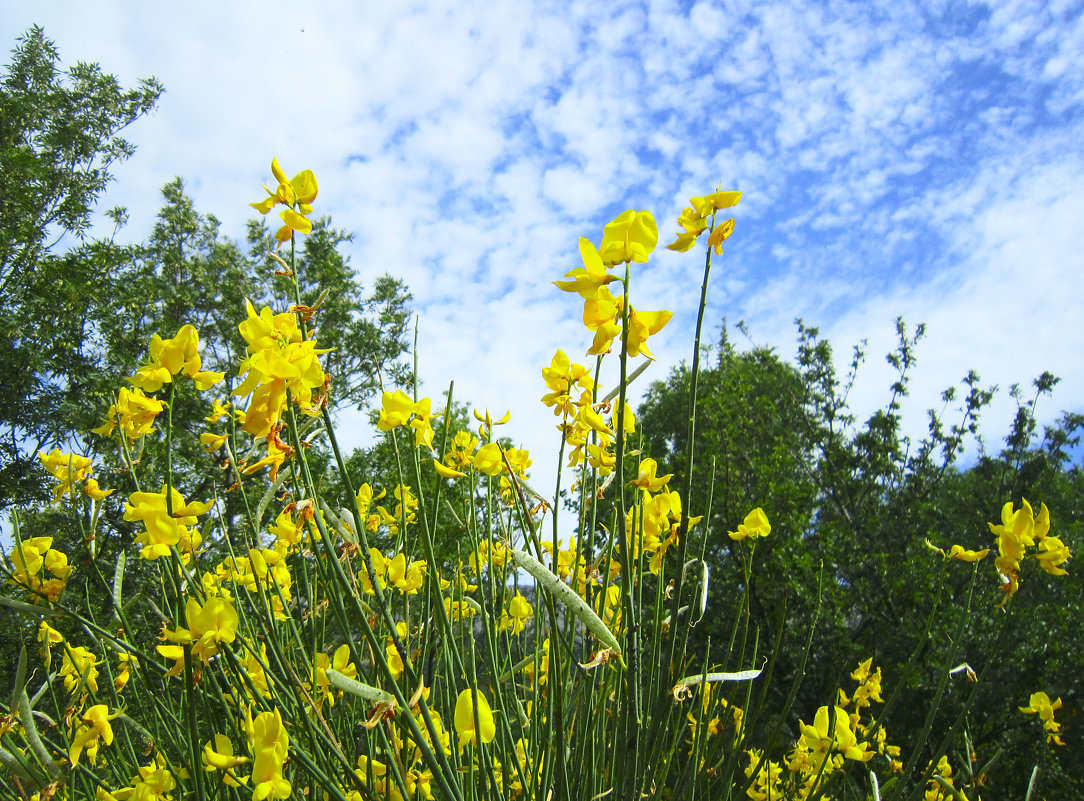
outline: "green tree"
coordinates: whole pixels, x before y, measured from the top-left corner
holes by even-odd
[[[745,588],[744,563],[752,557],[748,618],[761,643],[772,642],[782,627],[774,688],[801,680],[787,731],[831,699],[858,662],[870,656],[884,669],[886,687],[900,686],[901,693],[884,722],[895,742],[919,741],[935,691],[947,669],[966,661],[979,673],[980,685],[952,741],[962,749],[964,726],[984,759],[1002,750],[989,781],[1006,795],[1023,795],[1034,763],[1043,765],[1044,791],[1080,794],[1078,749],[1050,749],[1018,709],[1038,689],[1063,697],[1067,705],[1080,696],[1078,672],[1069,665],[1071,645],[1084,637],[1078,575],[1051,578],[1029,563],[1024,587],[1004,613],[995,607],[1001,595],[991,558],[979,564],[969,614],[965,614],[973,572],[963,563],[946,562],[927,547],[926,539],[947,550],[954,542],[975,549],[994,545],[986,522],[996,522],[1005,501],[1045,501],[1054,515],[1056,532],[1074,551],[1080,544],[1083,496],[1080,465],[1072,462],[1083,420],[1072,413],[1038,435],[1034,406],[1057,382],[1046,373],[1035,382],[1036,397],[1025,403],[1014,388],[1020,409],[1003,451],[966,466],[958,464],[965,438],[979,436],[978,417],[994,395],[973,372],[964,377],[963,392],[945,391],[941,411],[930,411],[928,435],[914,442],[902,430],[900,409],[923,330],[911,334],[900,321],[898,347],[886,358],[897,372],[884,407],[859,424],[846,400],[866,354],[857,347],[845,376],[837,374],[831,347],[816,329],[799,324],[799,351],[793,365],[761,347],[739,353],[723,335],[716,364],[700,374],[691,514],[706,514],[707,559],[711,567],[710,613],[693,630],[694,639],[719,657],[745,611],[735,607]],[[672,487],[683,481],[689,370],[679,366],[664,383],[654,384],[639,412],[648,451],[675,472]],[[961,678],[948,689],[929,740],[930,749],[965,709],[968,690]],[[758,505],[766,510],[773,529],[753,550],[726,537]],[[800,659],[810,630],[817,632],[804,671]]]
[[[52,424],[53,443],[73,442],[82,450],[92,450],[103,486],[117,490],[103,505],[92,552],[86,539],[91,524],[66,506],[22,509],[18,514],[24,537],[54,536],[56,546],[71,554],[96,555],[74,574],[64,598],[69,602],[111,613],[113,566],[126,554],[125,598],[155,591],[153,566],[137,558],[134,536],[139,525],[123,520],[123,499],[135,490],[116,439],[88,433],[99,423],[125,381],[147,359],[151,336],[173,337],[182,325],[190,323],[199,331],[204,369],[227,372],[227,381],[212,392],[198,393],[189,381],[177,381],[171,417],[174,429],[170,461],[173,483],[187,499],[222,499],[226,538],[232,542],[243,529],[249,509],[234,488],[238,478],[234,466],[222,470],[226,456],[204,451],[198,434],[211,429],[206,421],[213,399],[230,400],[230,378],[248,353],[237,324],[246,318],[245,300],[283,312],[291,304],[273,272],[280,267],[269,257],[259,223],[254,223],[247,249],[220,234],[217,218],[198,212],[179,178],[163,187],[163,204],[147,242],[135,246],[99,241],[53,260],[94,257],[111,267],[99,275],[81,302],[80,334],[72,339],[70,359],[80,367],[63,376],[65,391],[73,401]],[[322,345],[331,345],[350,354],[336,360],[328,400],[330,411],[369,403],[381,379],[396,382],[402,375],[410,297],[402,283],[386,275],[378,277],[367,295],[340,249],[350,238],[323,219],[299,249],[298,264],[310,277],[302,281],[302,298],[315,306],[317,296],[327,294],[313,318]],[[136,452],[142,477],[155,483],[142,489],[156,490],[166,480],[166,438],[152,435],[141,439]],[[315,471],[329,471],[330,455],[326,440],[319,436],[320,421],[302,417],[306,437],[314,442],[307,455]],[[33,641],[34,632],[26,621],[20,637],[9,631],[0,636],[0,653],[12,667],[20,641]],[[241,434],[237,459],[255,462],[267,451],[264,443]],[[130,625],[158,626],[158,620],[129,621]],[[256,497],[249,500],[257,503],[265,488],[257,480]],[[208,548],[225,548],[225,542],[213,541]],[[46,487],[54,481],[41,470]],[[214,430],[227,430],[224,420]]]
[[[6,376],[0,391],[0,510],[28,497],[42,497],[42,472],[36,468],[35,452],[47,442],[62,438],[71,412],[80,403],[68,378],[90,369],[78,349],[87,332],[88,311],[98,293],[103,255],[94,245],[83,242],[97,204],[111,178],[111,168],[132,155],[133,146],[119,135],[125,128],[154,107],[164,89],[153,78],[141,81],[137,89],[124,89],[96,64],[79,63],[67,71],[60,71],[58,51],[40,27],[33,27],[19,39],[0,84],[0,209],[0,302],[6,311],[0,324],[0,375]],[[82,244],[67,254],[56,255],[56,245],[69,234]]]

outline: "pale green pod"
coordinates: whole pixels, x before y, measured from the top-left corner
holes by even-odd
[[[689,687],[705,682],[736,681],[745,681],[754,679],[760,676],[762,669],[750,669],[750,670],[735,672],[714,672],[698,674],[686,677],[679,680],[677,684]]]
[[[688,676],[681,679],[676,683],[672,690],[675,700],[679,700],[691,693],[690,688],[705,682],[721,682],[744,681],[752,680],[760,676],[762,668],[736,672],[716,672],[704,673]]]
[[[521,550],[509,548],[508,553],[517,564],[535,578],[539,585],[564,604],[588,629],[604,645],[612,650],[620,657],[622,653],[622,649],[613,633],[583,598],[533,556]]]
[[[396,704],[395,698],[392,694],[380,689],[361,683],[330,668],[326,670],[328,680],[338,688],[369,701],[387,704],[394,708]]]

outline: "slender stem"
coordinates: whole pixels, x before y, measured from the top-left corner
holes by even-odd
[[[712,250],[710,243],[706,250],[705,263],[694,338],[689,391],[688,419],[685,460],[685,471],[682,494],[683,512],[679,525],[680,557],[677,564],[686,565],[688,549],[688,521],[692,514],[692,491],[696,435],[696,405],[698,386],[701,335],[706,306],[706,298],[712,261]],[[676,669],[677,645],[680,638],[679,633],[684,627],[677,626],[679,609],[681,602],[685,571],[679,570],[671,602],[671,644],[668,668],[672,671]],[[715,213],[713,212],[708,233],[709,237],[715,226]]]
[[[642,718],[642,705],[640,681],[639,624],[634,596],[635,589],[633,571],[635,564],[625,524],[627,515],[624,475],[625,442],[624,425],[628,375],[628,336],[631,311],[630,298],[630,262],[625,262],[624,297],[621,310],[622,326],[620,359],[620,377],[615,432],[616,441],[615,462],[618,508],[618,519],[616,525],[619,548],[618,560],[621,566],[622,599],[626,623],[627,641],[626,662],[628,667],[622,721],[625,730],[624,741],[619,748],[619,755],[632,756],[634,781],[627,788],[630,798],[638,798],[641,778],[640,742]]]

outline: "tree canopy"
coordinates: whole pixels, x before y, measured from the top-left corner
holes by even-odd
[[[857,347],[845,376],[838,375],[830,345],[815,328],[798,323],[798,355],[793,363],[762,347],[739,351],[723,332],[714,364],[699,374],[692,499],[703,499],[688,512],[707,515],[711,577],[708,614],[694,629],[701,646],[730,642],[733,606],[749,580],[749,615],[765,644],[779,636],[778,687],[801,680],[793,715],[806,716],[844,683],[845,672],[870,655],[885,671],[885,681],[904,686],[887,726],[918,736],[942,673],[966,661],[979,675],[978,691],[966,714],[969,737],[987,758],[999,749],[998,786],[1018,788],[1022,796],[1033,764],[1043,763],[1048,782],[1052,771],[1066,791],[1080,793],[1084,767],[1070,748],[1054,754],[1020,735],[1026,723],[1017,711],[1040,688],[1074,700],[1082,695],[1070,645],[1084,639],[1079,571],[1052,580],[1032,563],[1005,611],[996,607],[1002,595],[992,557],[974,567],[945,560],[929,547],[982,549],[994,545],[987,522],[998,522],[1004,502],[1047,504],[1059,538],[1079,549],[1083,524],[1084,477],[1077,448],[1084,416],[1069,413],[1039,434],[1035,407],[1058,381],[1045,372],[1036,380],[1030,401],[1014,386],[1019,411],[1001,450],[986,452],[978,420],[995,392],[972,373],[942,395],[940,411],[929,411],[927,434],[916,442],[903,431],[900,409],[923,330],[910,334],[901,320],[897,349],[886,357],[897,372],[884,407],[860,423],[846,400],[865,353]],[[649,453],[674,472],[675,487],[684,479],[690,371],[683,365],[652,387],[639,411]],[[771,521],[771,536],[757,541],[755,550],[726,536],[759,506]],[[941,715],[944,725],[964,710],[967,691],[958,681]],[[966,439],[980,448],[974,461],[960,462]],[[810,630],[815,631],[808,663],[803,659]]]

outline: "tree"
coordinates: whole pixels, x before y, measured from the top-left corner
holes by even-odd
[[[1052,754],[1018,710],[1037,689],[1063,696],[1067,705],[1082,694],[1066,648],[1083,637],[1080,576],[1075,573],[1055,579],[1033,569],[1006,614],[995,607],[1001,596],[991,558],[977,566],[974,597],[966,610],[973,572],[960,562],[946,562],[927,547],[927,539],[946,550],[955,542],[973,550],[993,545],[987,522],[996,521],[1004,502],[1043,501],[1052,509],[1058,536],[1077,549],[1084,520],[1082,470],[1071,460],[1084,419],[1070,414],[1038,436],[1034,405],[1057,381],[1045,373],[1035,383],[1036,397],[1026,404],[1014,388],[1020,411],[1003,451],[963,468],[958,461],[965,438],[979,436],[978,417],[993,395],[972,372],[965,377],[961,396],[951,389],[942,394],[943,411],[929,413],[929,433],[916,443],[902,432],[900,413],[922,328],[911,334],[900,321],[898,347],[886,358],[897,371],[886,405],[859,425],[846,400],[865,353],[857,347],[845,377],[836,372],[831,347],[816,329],[799,324],[798,357],[793,365],[761,347],[739,353],[723,335],[716,364],[700,373],[693,491],[687,503],[691,514],[705,514],[711,581],[709,613],[692,632],[701,648],[729,641],[746,580],[742,565],[752,558],[748,612],[761,643],[772,642],[782,626],[774,688],[801,681],[789,728],[832,697],[859,661],[871,656],[884,670],[886,688],[898,684],[902,691],[884,723],[897,743],[918,740],[936,688],[947,669],[965,661],[979,673],[978,691],[963,721],[982,758],[1004,749],[989,781],[1008,795],[1024,795],[1033,764],[1043,763],[1044,790],[1081,794],[1079,750],[1058,749]],[[648,451],[675,473],[671,486],[682,486],[690,371],[679,366],[665,383],[654,384],[639,411]],[[765,508],[773,530],[753,551],[727,537],[756,506]],[[966,689],[957,682],[943,701],[934,732],[948,729],[965,708]],[[810,630],[817,632],[804,671],[800,662]],[[955,405],[955,423],[945,419]]]
[[[149,341],[156,333],[169,340],[184,324],[192,324],[199,332],[204,369],[235,375],[247,352],[237,324],[246,318],[245,300],[283,312],[293,303],[284,296],[259,223],[249,229],[253,238],[245,249],[220,234],[218,220],[196,209],[179,178],[163,187],[163,204],[148,240],[135,246],[99,241],[46,260],[47,265],[93,260],[110,268],[99,272],[80,295],[71,284],[57,284],[70,295],[72,332],[56,352],[67,372],[56,377],[64,396],[44,428],[55,444],[73,443],[82,452],[94,452],[96,472],[105,487],[117,490],[116,498],[104,503],[93,546],[95,557],[76,573],[64,597],[83,599],[89,608],[111,610],[112,570],[122,553],[129,556],[124,584],[126,598],[151,589],[156,572],[150,564],[135,557],[134,535],[139,525],[123,520],[123,499],[135,490],[115,438],[92,434],[128,377],[147,361]],[[392,383],[405,374],[402,364],[410,297],[402,283],[386,275],[378,277],[367,296],[340,248],[350,238],[323,219],[298,251],[303,299],[312,305],[326,289],[326,297],[313,318],[321,345],[332,345],[348,353],[336,360],[329,398],[330,410],[368,404],[380,382],[379,373]],[[223,470],[224,455],[204,451],[198,435],[209,430],[210,397],[230,402],[230,378],[213,393],[197,393],[188,380],[177,383],[171,416],[175,434],[170,444],[173,484],[188,498],[223,498],[226,540],[242,528],[246,507],[232,487],[238,476],[233,468]],[[23,537],[50,536],[68,553],[83,553],[90,520],[79,521],[69,508],[44,507],[18,512]],[[144,437],[136,448],[142,476],[165,483],[167,442],[161,435]],[[12,630],[0,636],[0,654],[13,667],[20,639],[34,640],[29,628],[21,638]],[[308,454],[316,471],[327,470],[331,457],[325,440],[317,438]],[[250,462],[260,459],[266,447],[246,436],[238,439],[245,449],[256,446]],[[48,488],[56,483],[40,468],[40,481]],[[208,547],[224,547],[223,542],[208,542]]]
[[[95,64],[79,63],[62,74],[57,49],[38,26],[20,37],[0,86],[0,201],[0,302],[6,310],[0,323],[0,375],[6,376],[0,391],[0,510],[30,496],[41,497],[41,474],[35,467],[37,449],[62,435],[64,423],[74,401],[67,378],[89,368],[76,348],[86,334],[87,311],[98,293],[97,274],[87,266],[101,266],[96,248],[85,244],[65,256],[54,255],[56,246],[67,234],[83,241],[96,205],[111,178],[110,168],[131,156],[134,149],[119,133],[154,107],[164,89],[151,77],[128,91]]]

